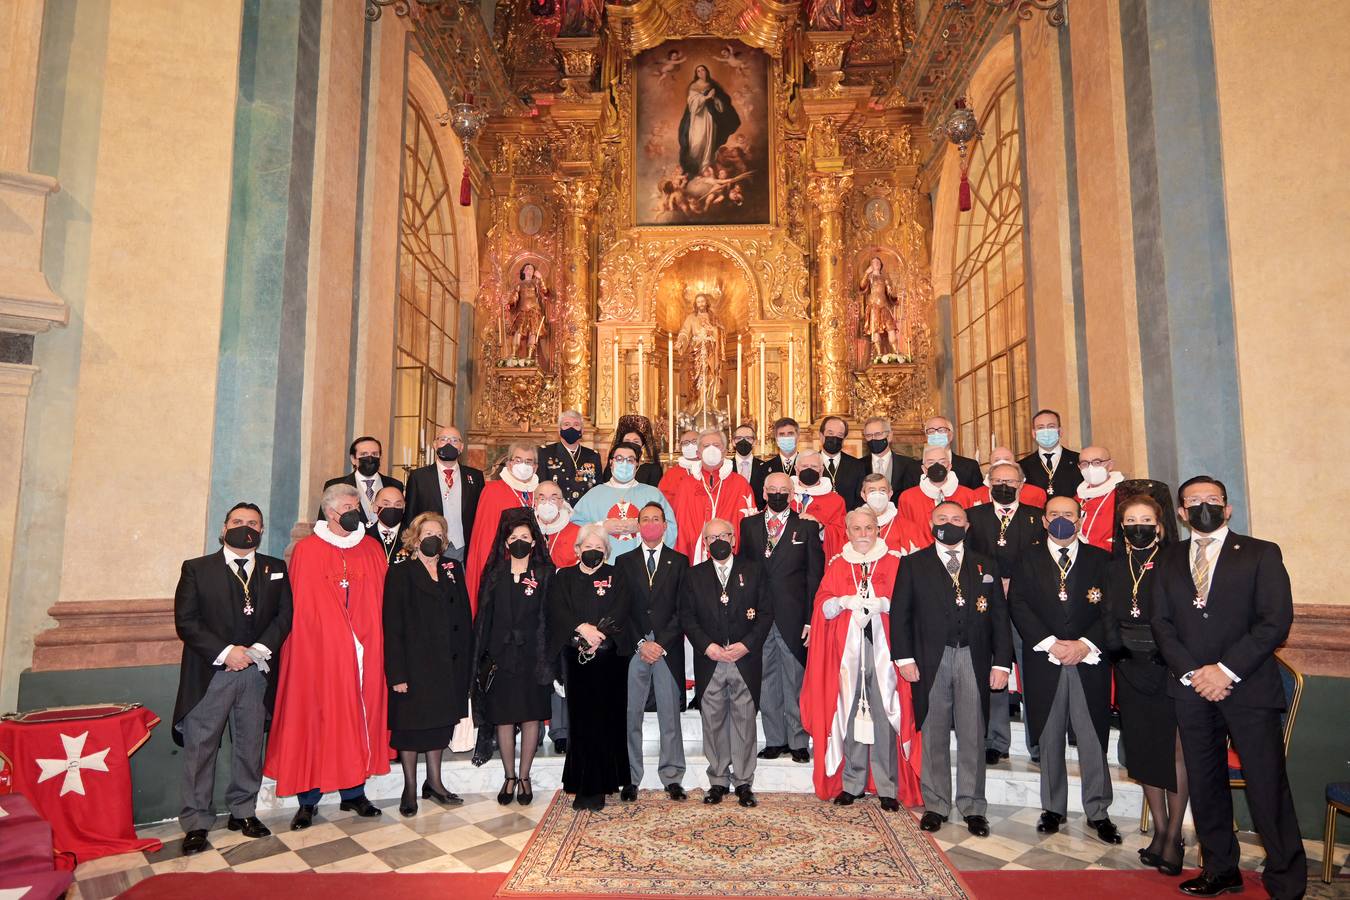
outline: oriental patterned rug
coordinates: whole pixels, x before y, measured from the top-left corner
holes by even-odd
[[[703,805],[701,791],[692,791],[688,802],[671,802],[663,792],[643,791],[635,803],[610,802],[602,812],[572,812],[569,797],[559,791],[497,896],[507,897],[576,896],[676,897],[919,898],[967,900],[971,895],[940,850],[907,811],[884,813],[874,798],[841,808],[808,794],[758,793],[758,808],[741,809],[731,795],[719,805]]]

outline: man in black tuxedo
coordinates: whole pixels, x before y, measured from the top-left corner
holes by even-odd
[[[974,459],[962,456],[951,450],[951,463],[950,470],[956,474],[959,484],[976,491],[984,485],[980,464]],[[951,421],[944,417],[939,416],[928,419],[925,424],[926,445],[951,449],[954,439],[954,431]],[[920,466],[908,471],[901,489],[907,489],[918,485],[922,476],[922,463]]]
[[[900,492],[908,486],[917,485],[921,477],[919,462],[911,457],[894,452],[891,447],[892,427],[888,419],[881,417],[871,417],[863,425],[863,436],[869,452],[862,460],[865,467],[870,467],[870,473],[886,475],[891,487],[891,502],[897,502]]]
[[[630,639],[636,650],[630,661],[628,676],[628,746],[630,781],[621,791],[621,800],[636,799],[636,791],[643,778],[643,719],[649,691],[655,695],[660,739],[658,774],[664,788],[673,801],[687,799],[681,782],[686,770],[680,714],[683,706],[685,669],[683,636],[680,620],[679,600],[689,566],[687,557],[662,543],[667,523],[662,505],[649,501],[638,514],[640,544],[617,557],[613,565],[630,601]]]
[[[1027,482],[1046,491],[1049,496],[1074,496],[1083,477],[1079,464],[1079,453],[1061,446],[1061,421],[1058,412],[1048,409],[1042,409],[1033,416],[1032,425],[1037,446],[1036,451],[1019,460]]]
[[[376,517],[374,522],[366,526],[366,534],[380,543],[387,563],[391,564],[402,548],[402,541],[406,523],[412,519],[405,519],[405,499],[401,490],[393,486],[383,488],[376,496],[374,506]]]
[[[406,499],[406,520],[410,521],[423,512],[431,511],[442,515],[447,521],[446,547],[442,555],[462,562],[466,559],[468,540],[472,533],[478,503],[484,484],[484,476],[481,470],[461,464],[459,460],[465,448],[461,432],[453,426],[439,426],[433,443],[436,461],[413,471],[409,477]]]
[[[374,499],[380,490],[390,486],[403,490],[404,486],[402,481],[380,473],[382,454],[382,443],[371,435],[355,438],[349,448],[352,471],[343,476],[330,479],[324,483],[324,489],[342,482],[357,487],[364,524],[369,525],[375,521]],[[316,519],[324,519],[324,514],[321,508]]]
[[[791,417],[782,417],[775,421],[773,425],[776,453],[766,461],[766,473],[781,472],[793,477],[796,473],[796,466],[799,449],[800,430],[799,423]]]
[[[1238,842],[1234,833],[1227,750],[1229,738],[1240,755],[1251,816],[1267,855],[1262,880],[1271,897],[1281,900],[1303,896],[1306,885],[1306,859],[1288,780],[1282,734],[1286,696],[1275,652],[1288,636],[1293,617],[1291,585],[1278,545],[1228,530],[1231,510],[1223,483],[1208,475],[1188,479],[1179,489],[1180,515],[1193,534],[1164,557],[1154,591],[1153,628],[1158,647],[1172,674],[1168,689],[1177,706],[1178,731],[1189,781],[1191,805],[1205,866],[1199,876],[1180,885],[1181,892],[1201,898],[1241,889]]]
[[[1054,834],[1066,820],[1068,787],[1065,760],[1067,734],[1071,723],[1076,739],[1082,783],[1082,802],[1088,824],[1105,843],[1118,844],[1123,840],[1107,814],[1113,794],[1106,759],[1110,711],[1111,670],[1103,655],[1107,604],[1103,603],[1109,553],[1079,541],[1080,508],[1073,497],[1058,495],[1048,500],[1043,522],[1047,531],[1047,542],[1030,544],[1009,584],[1011,617],[1029,648],[1024,654],[1024,691],[1027,701],[1026,725],[1039,737],[1042,814],[1036,830]]]
[[[757,756],[773,760],[788,752],[796,763],[810,762],[809,739],[800,719],[800,697],[807,651],[806,645],[813,602],[825,568],[819,525],[802,520],[789,506],[794,486],[785,473],[771,473],[765,480],[765,509],[761,513],[743,518],[740,524],[739,558],[760,561],[764,582],[764,603],[772,608],[772,622],[762,653],[761,717],[767,746]]]
[[[228,828],[253,839],[268,836],[271,831],[255,817],[256,801],[262,775],[264,733],[275,693],[281,648],[292,625],[292,596],[284,560],[257,553],[264,527],[261,509],[252,503],[238,503],[228,511],[221,531],[221,551],[184,562],[174,599],[175,629],[184,643],[172,731],[173,741],[184,748],[181,823],[184,830],[183,854],[195,854],[207,848],[207,834],[215,819],[213,796],[217,755],[226,723],[230,726],[232,746],[230,782],[225,797],[229,813]]]
[[[730,522],[713,517],[702,529],[702,539],[710,558],[689,569],[681,603],[681,620],[695,654],[696,697],[702,720],[704,752],[709,761],[707,772],[711,784],[703,803],[721,803],[733,783],[740,806],[758,806],[751,787],[756,764],[757,733],[756,720],[762,676],[761,652],[772,623],[773,607],[765,604],[760,564],[748,559],[736,560],[731,555],[736,535]]]
[[[1019,497],[1025,479],[1019,464],[1003,461],[991,465],[988,475],[991,502],[968,509],[970,547],[977,552],[994,559],[1001,574],[1005,596],[1011,574],[1016,570],[1032,545],[1044,543],[1043,508],[1021,504]],[[1008,757],[1011,737],[1010,715],[1011,697],[1007,690],[991,695],[986,744],[986,763],[991,766]],[[1039,761],[1039,750],[1031,728],[1024,730],[1028,752],[1034,761]],[[1013,629],[1012,639],[1015,658],[1020,667],[1023,657],[1023,645],[1019,634]]]
[[[861,504],[861,480],[867,473],[867,467],[862,460],[843,451],[843,445],[848,433],[848,425],[842,417],[828,416],[822,420],[819,431],[822,460],[825,474],[831,478],[834,491],[843,496],[846,510],[852,510]]]
[[[567,503],[574,507],[583,495],[597,483],[601,474],[602,462],[599,453],[594,449],[580,445],[583,435],[584,419],[578,411],[570,410],[560,414],[558,422],[560,440],[540,447],[538,453],[538,471],[540,480],[550,480],[558,484]]]
[[[950,739],[954,729],[958,746],[955,806],[971,833],[982,838],[990,835],[985,794],[986,762],[983,752],[991,691],[1005,691],[1013,660],[1008,609],[995,559],[967,547],[967,511],[952,501],[936,505],[930,521],[935,543],[907,557],[900,567],[891,608],[891,649],[902,677],[916,686],[913,695],[915,721],[922,737],[921,787],[925,808],[920,828],[937,832],[953,808]]]
[[[753,426],[743,423],[736,428],[733,434],[733,446],[735,454],[732,458],[733,470],[744,477],[751,486],[757,506],[762,508],[764,503],[763,492],[765,478],[768,473],[768,463],[753,456],[756,432]]]

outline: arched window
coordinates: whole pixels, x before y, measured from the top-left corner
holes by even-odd
[[[999,445],[1009,446],[1020,455],[1030,451],[1029,382],[1023,244],[1020,141],[1016,95],[1011,77],[998,88],[980,117],[984,137],[973,144],[969,173],[973,204],[971,211],[957,217],[952,287],[956,403],[959,447],[987,461],[992,439]]]
[[[394,389],[394,461],[420,463],[437,427],[454,421],[459,310],[459,276],[452,193],[433,130],[420,107],[409,98],[406,115],[399,259],[399,294]]]

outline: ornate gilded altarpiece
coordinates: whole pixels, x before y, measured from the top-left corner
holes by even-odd
[[[901,440],[916,435],[936,404],[933,349],[934,307],[927,267],[931,220],[927,197],[917,190],[920,109],[907,106],[890,87],[912,29],[910,0],[846,6],[843,30],[813,31],[799,3],[770,0],[650,0],[608,5],[592,20],[565,0],[547,7],[534,0],[502,0],[498,7],[496,44],[528,113],[492,118],[478,144],[488,169],[486,232],[481,248],[473,439],[498,446],[511,436],[550,433],[559,409],[578,407],[597,428],[602,447],[622,413],[645,413],[663,442],[675,427],[754,422],[767,453],[770,422],[785,414],[810,423],[831,412],[858,421],[873,413],[890,416]],[[544,338],[535,359],[511,359],[507,348],[520,270],[533,262],[545,284]],[[873,295],[890,299],[896,333],[878,344],[868,332],[867,269],[876,256],[885,280],[872,279]],[[745,210],[760,198],[764,211]]]

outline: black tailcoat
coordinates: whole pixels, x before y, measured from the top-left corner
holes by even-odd
[[[442,488],[444,480],[437,463],[417,468],[410,474],[405,499],[405,523],[410,522],[418,515],[424,512],[433,512],[439,515],[443,514]],[[461,461],[458,467],[457,477],[461,485],[461,523],[464,537],[466,556],[480,495],[484,485],[484,476],[481,470],[464,465]]]
[[[814,523],[801,520],[796,512],[789,510],[783,530],[770,555],[765,555],[768,539],[764,512],[743,518],[740,524],[739,558],[759,563],[763,570],[765,596],[763,601],[773,609],[773,621],[793,655],[805,666],[807,651],[801,639],[802,628],[810,622],[815,595],[823,576],[825,562],[819,527]]]
[[[729,603],[725,606],[719,601],[722,590],[712,559],[691,567],[688,571],[681,601],[681,618],[695,655],[694,662],[697,696],[702,697],[715,670],[717,664],[705,654],[707,649],[713,642],[724,646],[742,642],[749,651],[736,664],[758,708],[762,676],[762,648],[772,624],[773,608],[765,602],[762,570],[758,562],[733,558],[726,589]]]
[[[1054,471],[1053,485],[1054,489],[1050,496],[1075,496],[1076,491],[1083,478],[1079,465],[1079,453],[1066,448],[1061,448],[1060,460]],[[1044,452],[1038,449],[1017,461],[1023,470],[1026,482],[1048,491],[1052,480],[1047,476],[1044,466]],[[1167,509],[1170,503],[1165,503],[1163,509]]]
[[[685,676],[684,636],[680,619],[680,602],[689,566],[687,557],[664,544],[657,557],[657,570],[649,582],[646,566],[646,547],[640,544],[616,558],[613,567],[629,598],[630,643],[633,647],[650,632],[665,652],[664,660],[680,688],[681,704],[683,708]]]
[[[1004,532],[1005,546],[998,546],[1000,524],[995,505],[990,503],[975,506],[966,511],[969,523],[968,541],[972,549],[981,554],[994,558],[1003,577],[1010,577],[1032,543],[1044,541],[1043,509],[1019,503],[1012,519]]]

